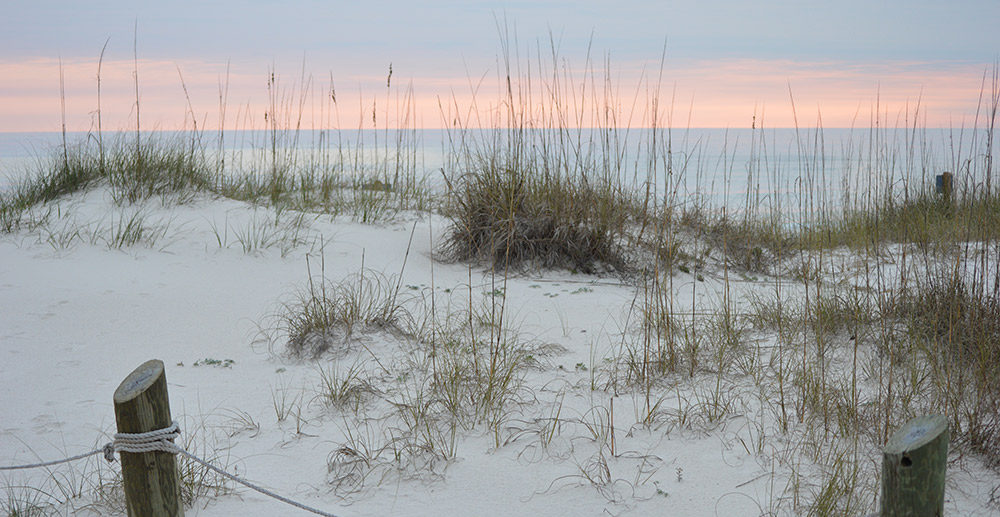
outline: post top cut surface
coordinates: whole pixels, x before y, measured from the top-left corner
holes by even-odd
[[[885,453],[898,454],[917,449],[937,438],[941,433],[946,431],[948,426],[947,419],[942,415],[930,415],[912,419],[900,428],[889,440],[885,448]]]
[[[114,403],[122,403],[131,400],[149,388],[157,379],[163,375],[164,370],[164,366],[163,362],[157,359],[153,359],[146,362],[139,366],[124,379],[114,393]]]

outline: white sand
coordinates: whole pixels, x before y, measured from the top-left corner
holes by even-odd
[[[46,228],[0,238],[0,464],[26,463],[80,453],[105,443],[115,427],[111,396],[120,381],[140,363],[155,357],[165,362],[173,414],[193,441],[188,446],[264,486],[339,515],[675,515],[708,516],[795,514],[792,479],[798,479],[803,499],[818,489],[822,474],[796,428],[786,435],[777,433],[773,405],[749,378],[727,380],[724,392],[735,407],[721,422],[709,423],[692,407],[699,397],[710,397],[717,377],[706,374],[664,389],[660,415],[678,415],[687,407],[692,420],[682,425],[666,416],[650,427],[639,424],[646,398],[636,390],[623,390],[614,400],[615,453],[589,430],[612,406],[608,390],[591,391],[591,374],[603,386],[608,378],[604,358],[617,354],[636,289],[610,277],[594,277],[561,272],[510,276],[507,286],[507,318],[527,340],[564,347],[565,351],[542,359],[542,367],[525,374],[525,405],[510,410],[499,449],[484,424],[458,433],[455,459],[401,474],[383,468],[381,484],[372,478],[359,492],[335,491],[329,483],[327,458],[359,431],[351,412],[328,407],[317,397],[320,381],[317,365],[328,367],[335,360],[294,361],[259,340],[273,313],[307,284],[306,255],[316,275],[323,238],[326,276],[335,281],[357,272],[361,264],[391,276],[399,273],[415,221],[414,239],[403,275],[403,293],[433,295],[438,312],[468,308],[468,266],[431,261],[432,240],[442,233],[447,221],[424,214],[405,214],[390,224],[364,225],[321,217],[310,222],[305,241],[283,255],[279,245],[246,255],[230,230],[226,247],[219,248],[216,233],[273,220],[274,212],[231,201],[205,199],[164,207],[158,200],[146,204],[146,223],[169,222],[166,235],[152,249],[138,245],[119,251],[82,237],[63,250],[44,241],[66,241],[73,228],[106,226],[135,209],[115,207],[101,189],[58,202],[61,211]],[[947,515],[997,515],[986,503],[998,477],[967,456],[950,464]],[[91,514],[97,457],[89,461],[45,471],[0,473],[0,493],[22,484],[51,487],[50,471],[83,494],[60,508],[61,513]],[[202,499],[186,514],[210,516],[308,515],[239,487],[234,494]],[[335,361],[343,368],[356,363],[376,372],[375,356],[396,374],[404,370],[405,344],[382,333],[360,336],[361,345]],[[723,279],[710,272],[703,283],[682,272],[675,277],[676,306],[690,308],[694,296],[709,308],[719,301]],[[473,268],[471,297],[478,305],[501,279]],[[392,420],[375,420],[382,406],[373,401],[368,431],[376,434],[393,426]],[[549,443],[541,439],[547,416],[564,421]],[[868,473],[878,473],[878,451],[861,450]],[[275,407],[283,395],[294,414],[279,423]],[[734,297],[761,284],[732,278]],[[232,360],[230,367],[194,364],[203,359]]]

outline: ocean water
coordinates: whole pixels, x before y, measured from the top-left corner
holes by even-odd
[[[636,129],[604,131],[594,129],[544,130],[531,132],[523,140],[528,156],[545,157],[535,165],[574,174],[582,170],[607,172],[625,187],[647,192],[676,204],[697,203],[728,211],[777,212],[786,215],[819,208],[834,210],[847,206],[861,206],[868,200],[930,188],[936,175],[946,171],[956,173],[956,186],[984,187],[991,169],[986,131],[966,129],[778,129]],[[275,159],[293,169],[313,168],[365,172],[394,169],[397,163],[436,186],[443,183],[441,170],[450,175],[462,174],[473,166],[468,158],[510,141],[511,132],[503,130],[412,130],[236,131],[202,133],[196,145],[212,163],[225,164],[226,175],[266,173]],[[0,191],[9,190],[18,180],[54,163],[61,152],[62,133],[0,133]],[[67,141],[76,146],[94,137],[85,133],[68,133]],[[158,136],[190,144],[192,135],[163,133]],[[135,135],[117,135],[128,140]]]

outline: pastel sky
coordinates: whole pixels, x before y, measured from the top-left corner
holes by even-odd
[[[515,57],[534,66],[539,46],[544,59],[554,42],[563,65],[579,83],[587,69],[610,76],[626,106],[631,95],[648,96],[650,78],[658,77],[664,47],[661,102],[674,105],[672,126],[749,127],[755,117],[773,128],[793,126],[791,91],[800,125],[815,125],[819,114],[825,127],[867,126],[874,105],[892,121],[912,113],[919,101],[921,122],[929,126],[971,125],[984,78],[1000,55],[999,1],[852,0],[822,1],[510,1],[256,1],[15,1],[6,3],[0,25],[0,131],[54,131],[60,128],[60,67],[64,76],[66,119],[70,130],[92,129],[96,114],[98,58],[107,41],[101,72],[104,128],[119,129],[134,123],[133,45],[136,41],[142,122],[144,129],[178,129],[188,124],[192,111],[201,127],[218,127],[220,86],[228,83],[225,124],[229,127],[261,127],[268,100],[267,80],[272,69],[277,73],[282,99],[297,95],[308,85],[305,125],[328,125],[331,110],[322,106],[332,83],[338,96],[337,119],[342,127],[357,127],[375,104],[401,105],[396,99],[411,87],[417,126],[438,128],[447,123],[438,104],[467,106],[474,97],[480,107],[496,104],[498,60],[503,53],[499,25],[506,24],[517,39]],[[386,80],[391,63],[393,87],[387,95]],[[386,113],[385,119],[390,126],[397,115]]]

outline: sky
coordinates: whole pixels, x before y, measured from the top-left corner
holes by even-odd
[[[105,130],[135,127],[137,74],[142,129],[181,129],[195,121],[201,128],[262,128],[270,105],[293,124],[342,127],[412,125],[429,128],[484,119],[469,116],[470,109],[488,112],[501,102],[503,57],[510,58],[523,85],[530,69],[534,88],[544,88],[546,75],[551,76],[553,48],[565,91],[597,91],[612,84],[615,106],[641,105],[646,118],[654,95],[674,126],[741,128],[763,123],[771,127],[808,126],[840,127],[869,126],[874,109],[891,124],[919,122],[930,127],[954,127],[973,123],[985,74],[992,75],[1000,48],[994,25],[1000,18],[1000,2],[994,0],[941,2],[920,0],[760,1],[507,1],[352,2],[290,1],[110,1],[68,2],[6,0],[0,32],[0,131],[58,131],[64,100],[67,128],[83,132],[96,127],[98,66],[101,80],[100,113]],[[631,125],[647,125],[642,116]]]

